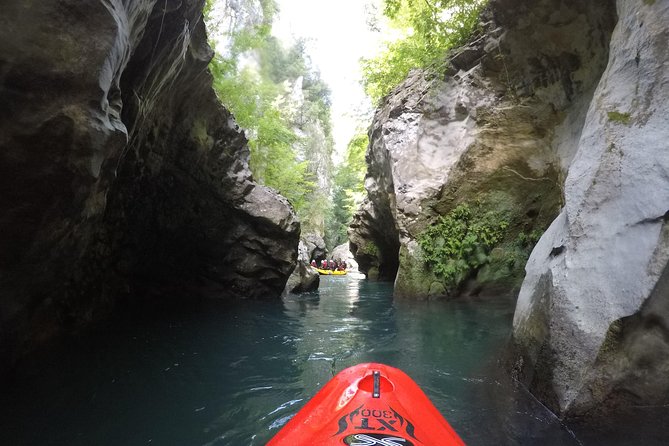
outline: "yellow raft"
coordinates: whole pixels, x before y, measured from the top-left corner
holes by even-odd
[[[348,273],[344,270],[333,270],[335,271],[330,270],[326,270],[314,267],[315,270],[321,275],[345,275]]]

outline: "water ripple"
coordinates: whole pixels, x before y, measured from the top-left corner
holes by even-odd
[[[296,400],[291,400],[284,403],[266,415],[266,417],[263,417],[263,419],[285,409],[298,403],[304,400],[302,399],[294,399]]]
[[[0,443],[32,446],[51,444],[114,446],[121,444],[146,444],[148,438],[158,445],[263,446],[338,370],[363,362],[382,362],[400,368],[413,378],[470,446],[538,444],[545,446],[570,446],[580,444],[566,427],[528,394],[509,383],[493,358],[503,349],[511,327],[510,303],[424,302],[392,300],[392,284],[324,277],[319,292],[304,296],[292,296],[283,301],[238,302],[234,307],[207,307],[203,311],[148,318],[137,323],[116,324],[115,330],[90,339],[90,347],[83,353],[58,351],[57,360],[40,367],[40,378],[9,392],[0,392]],[[662,423],[652,421],[649,430],[664,428]],[[669,444],[645,441],[644,446]]]

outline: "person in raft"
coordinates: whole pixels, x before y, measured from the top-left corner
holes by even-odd
[[[315,259],[312,259],[311,263],[310,263],[312,267],[317,267],[317,264]]]

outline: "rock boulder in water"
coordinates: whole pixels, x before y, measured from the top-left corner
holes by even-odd
[[[249,153],[243,133],[216,98],[207,66],[213,54],[207,43],[201,0],[108,2],[4,0],[0,33],[0,190],[0,356],[11,356],[58,332],[75,330],[109,312],[120,296],[129,301],[154,292],[188,297],[202,294],[224,298],[278,297],[295,265],[300,226],[290,205],[275,193],[254,183],[248,168]]]
[[[347,270],[352,271],[358,271],[358,265],[354,257],[349,248],[349,243],[344,243],[334,248],[331,254],[330,258],[336,260],[344,260],[347,265]]]
[[[320,283],[320,274],[312,268],[310,264],[310,257],[308,245],[302,240],[299,241],[297,265],[288,280],[284,291],[284,295],[288,293],[303,293],[317,290]]]

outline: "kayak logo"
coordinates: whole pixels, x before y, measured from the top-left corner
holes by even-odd
[[[344,444],[351,446],[375,446],[373,445],[382,446],[413,446],[413,443],[406,439],[398,437],[379,434],[353,434],[344,438]]]
[[[356,431],[373,431],[386,433],[376,438],[388,438],[395,433],[402,435],[405,433],[411,438],[416,439],[414,425],[391,407],[387,405],[387,410],[375,409],[366,408],[364,404],[340,418],[338,422],[339,429],[335,436],[339,435],[351,430]],[[353,445],[370,445],[377,444],[387,446],[391,446],[391,443],[345,443]],[[397,443],[403,445],[409,445],[412,443]]]

